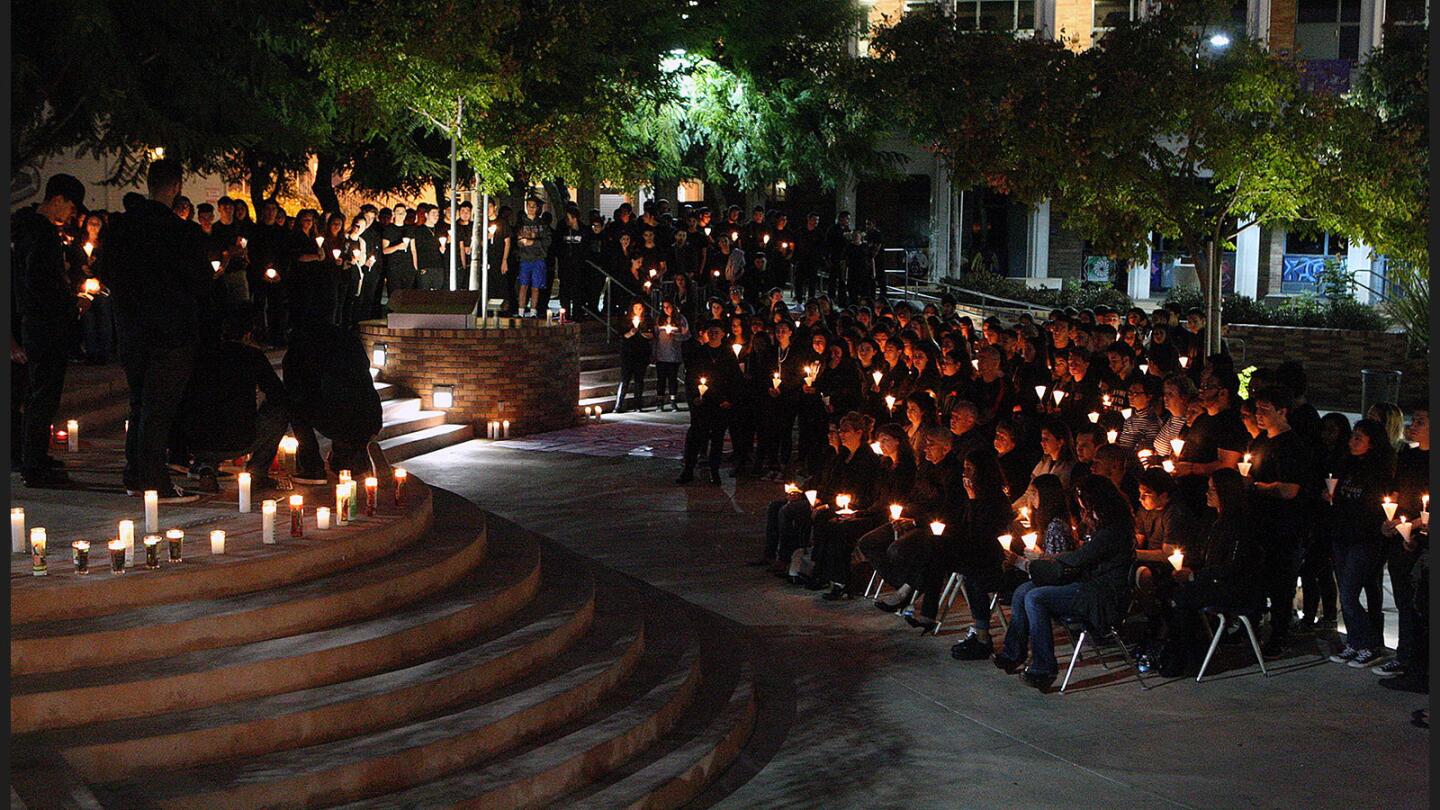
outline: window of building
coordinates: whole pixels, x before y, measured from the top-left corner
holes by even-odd
[[[1035,0],[960,0],[955,4],[958,26],[963,30],[1032,31],[1035,24]]]
[[[1362,0],[1299,0],[1297,9],[1296,46],[1302,59],[1339,60],[1357,60],[1359,53],[1360,23],[1362,13]]]
[[[1310,233],[1299,231],[1288,231],[1286,235],[1285,254],[1291,255],[1325,256],[1344,257],[1348,249],[1348,239],[1340,234],[1320,233]]]
[[[1125,22],[1139,19],[1143,14],[1143,6],[1144,0],[1094,0],[1093,9],[1093,27],[1096,32],[1111,29]]]

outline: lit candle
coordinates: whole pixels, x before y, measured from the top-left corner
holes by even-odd
[[[1110,394],[1103,394],[1102,397],[1102,406],[1106,408],[1110,408],[1112,404],[1112,400]]]
[[[743,345],[739,342],[732,344],[732,350],[736,357],[738,359],[743,350]]]
[[[322,247],[324,240],[323,236],[316,236],[315,241],[318,247]],[[404,240],[408,248],[410,240],[407,236]]]
[[[157,534],[149,534],[144,537],[143,541],[145,556],[145,567],[152,570],[160,568],[159,551],[162,538]]]
[[[875,385],[878,387],[880,383],[883,378],[883,373],[880,371],[875,371],[871,375]]]
[[[117,535],[118,539],[124,544],[124,548],[125,554],[124,559],[126,566],[133,566],[134,560],[134,521],[126,519],[119,521]]]
[[[781,385],[781,374],[779,370],[776,370],[772,375],[772,384],[774,389],[778,390]]]
[[[12,554],[26,554],[25,525],[25,512],[23,507],[12,507],[11,516]]]
[[[360,483],[353,480],[346,481],[346,498],[347,520],[351,522],[355,521],[358,517],[359,511],[359,506],[357,494],[357,488]]]
[[[1171,446],[1173,455],[1177,458],[1181,455],[1185,444],[1184,440],[1179,438],[1175,438],[1169,441]]]
[[[82,246],[87,258],[91,257],[93,254],[93,250],[94,248],[93,243],[87,241]]]
[[[1037,548],[1038,542],[1038,533],[1034,532],[1030,532],[1022,534],[1021,538],[1025,548],[1028,551],[1033,551]]]
[[[78,420],[67,420],[67,451],[73,453],[79,451],[79,429]]]
[[[631,317],[633,329],[638,329],[640,325],[641,318],[637,315]]]
[[[145,529],[146,533],[154,533],[158,531],[158,490],[145,490],[143,495],[144,503],[144,511]]]
[[[971,360],[972,367],[975,371],[979,371],[979,366],[980,364],[978,358],[976,358]]]
[[[1060,390],[1056,390],[1052,392],[1052,396],[1056,405],[1060,404],[1066,394],[1066,392]]]
[[[1389,496],[1386,496],[1382,502],[1382,510],[1383,508],[1387,520],[1393,520],[1396,512],[1397,506]]]
[[[1154,452],[1147,448],[1143,448],[1137,451],[1137,457],[1142,461],[1151,458]]]
[[[277,504],[275,500],[266,499],[262,501],[262,544],[276,544],[275,529],[275,523]]]
[[[838,511],[848,511],[848,507],[852,500],[852,496],[848,494],[837,494],[835,500]]]
[[[1183,567],[1184,559],[1183,549],[1178,548],[1167,558],[1176,572],[1178,571]]]
[[[707,378],[705,377],[700,377],[697,386],[697,391],[700,397],[704,397],[708,389]]]
[[[251,510],[251,495],[252,475],[248,472],[240,472],[237,477],[239,490],[238,499],[238,511],[241,513],[249,513]]]
[[[345,498],[345,482],[341,481],[336,484],[334,492],[335,496],[334,512],[337,526],[346,524],[346,513],[344,500]]]
[[[364,478],[364,484],[366,496],[366,502],[365,513],[367,517],[374,517],[376,510],[378,491],[378,479],[372,476]]]
[[[1021,506],[1019,510],[1019,517],[1022,522],[1028,524],[1030,517],[1030,508],[1027,506]]]
[[[298,450],[298,439],[292,436],[287,435],[280,440],[279,447],[281,454],[281,464],[283,469],[289,472],[294,472],[295,455]]]
[[[30,548],[32,560],[32,576],[48,576],[48,566],[46,558],[47,544],[46,528],[41,527],[35,527],[30,530]]]
[[[183,530],[177,529],[169,529],[166,533],[168,548],[169,563],[179,563],[183,561],[183,548],[184,534]]]
[[[87,295],[93,297],[99,294],[101,290],[101,285],[97,278],[87,278],[82,283],[82,292]]]
[[[1009,550],[1012,542],[1013,542],[1013,535],[1006,533],[1008,534],[1001,534],[996,538],[1002,549]]]
[[[1169,459],[1165,459],[1162,464],[1162,467],[1166,473],[1173,474],[1176,468],[1174,462]]]
[[[1042,385],[1038,385],[1034,387],[1037,396],[1037,400],[1043,400],[1046,389],[1046,386]]]
[[[896,398],[892,395],[887,394],[885,397],[885,401],[887,408],[889,412],[893,413],[894,407],[896,402]]]
[[[267,267],[264,273],[266,279],[272,282],[278,280],[279,276],[277,271],[272,267]]]
[[[1400,523],[1396,526],[1397,533],[1399,533],[1403,540],[1408,543],[1410,541],[1413,528],[1413,524],[1407,521],[1406,517],[1402,515],[1400,519]]]
[[[317,529],[322,530],[330,529],[331,513],[330,508],[321,506],[316,509],[316,517]]]
[[[904,508],[902,504],[895,503],[889,505],[889,509],[890,519],[892,522],[900,520]]]
[[[334,260],[338,262],[340,258],[341,254],[341,249],[333,249],[332,252],[332,256]]]
[[[76,575],[84,576],[89,574],[88,562],[90,543],[84,540],[79,540],[72,543],[72,559]]]
[[[110,569],[112,574],[124,574],[126,565],[126,546],[122,540],[116,539],[108,542],[107,546],[110,553]]]
[[[218,273],[220,269],[221,262],[218,260],[212,260],[211,263],[213,272]]]
[[[245,237],[240,237],[238,240],[239,247],[243,249],[247,247],[248,241]]]
[[[929,526],[934,536],[940,536],[945,530],[946,524],[938,519],[930,522]]]
[[[877,455],[881,455],[883,451],[880,441],[875,441],[870,444],[870,450]]]
[[[224,530],[214,530],[210,532],[210,547],[212,556],[225,555],[225,548],[226,534]]]
[[[1091,411],[1093,412],[1088,413],[1087,416],[1089,420],[1092,424],[1098,423],[1100,415],[1098,412]]]
[[[1422,495],[1422,511],[1420,517],[1420,522],[1428,526],[1428,493]]]
[[[1123,418],[1127,420],[1132,416],[1133,410],[1127,406],[1126,408],[1122,408],[1120,412]]]
[[[800,494],[800,490],[796,484],[792,482],[788,482],[783,485],[784,494],[791,495],[796,495]]]
[[[394,501],[397,506],[403,504],[405,497],[405,486],[408,479],[408,473],[404,468],[394,467],[392,474],[395,486],[394,495]]]
[[[1251,457],[1251,453],[1245,453],[1242,461],[1237,464],[1237,468],[1242,476],[1248,477],[1252,466]]]
[[[1181,356],[1179,359],[1179,363],[1182,369],[1187,368],[1189,363],[1189,358],[1185,356]]]
[[[303,537],[303,496],[298,494],[290,496],[289,500],[291,524],[290,527],[290,536],[296,538]]]
[[[804,494],[809,503],[813,507],[816,505],[818,496],[818,490],[806,490]]]
[[[1106,436],[1108,444],[1114,444],[1118,438],[1118,431],[1111,429],[1106,432]]]
[[[1325,481],[1328,493],[1332,498],[1338,482],[1338,479],[1332,475],[1327,475]]]
[[[503,438],[508,439],[510,435],[510,420],[503,420],[501,424]]]
[[[1140,364],[1139,369],[1142,374],[1148,374],[1149,364]]]

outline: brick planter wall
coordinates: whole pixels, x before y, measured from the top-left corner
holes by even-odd
[[[1322,409],[1358,410],[1361,402],[1361,371],[1365,369],[1396,370],[1401,372],[1401,406],[1406,406],[1427,397],[1428,388],[1428,363],[1426,358],[1409,358],[1407,340],[1404,334],[1313,328],[1227,324],[1225,328],[1226,337],[1243,339],[1246,346],[1245,361],[1241,365],[1274,366],[1287,359],[1295,359],[1303,363],[1308,375],[1308,399]]]
[[[510,321],[513,327],[460,330],[430,329],[392,329],[377,320],[359,325],[359,334],[369,356],[377,343],[387,344],[386,361],[377,379],[396,385],[408,395],[419,396],[424,409],[433,409],[434,385],[454,386],[454,404],[447,414],[447,423],[474,423],[477,436],[483,436],[487,421],[510,419],[511,437],[565,428],[577,422],[579,383],[578,342],[581,328],[577,325],[547,325],[542,321]]]

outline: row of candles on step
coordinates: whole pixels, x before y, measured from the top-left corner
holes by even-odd
[[[487,423],[487,439],[508,439],[510,436],[510,420],[496,420]]]
[[[126,518],[117,524],[117,538],[106,543],[111,555],[111,572],[117,574],[134,565],[135,543],[135,522]],[[146,568],[159,568],[158,491],[149,490],[144,493],[146,534],[141,541],[145,550]],[[357,519],[359,506],[355,493],[356,482],[351,479],[349,471],[341,471],[341,481],[337,483],[333,525],[339,527]],[[32,527],[28,534],[33,576],[45,576],[49,574],[47,561],[48,541],[45,527]],[[26,519],[23,507],[13,507],[11,513],[12,554],[26,554]],[[274,500],[262,500],[262,544],[277,544],[275,528],[278,503]],[[296,494],[289,497],[290,537],[304,537],[304,495]],[[90,543],[84,539],[71,543],[74,566],[78,575],[88,575]],[[166,531],[169,561],[176,564],[183,561],[184,530],[173,528]],[[366,495],[365,516],[374,516],[378,498],[378,478],[371,476],[364,480]],[[250,513],[250,473],[240,473],[239,512]],[[398,506],[404,503],[404,485],[409,476],[403,468],[394,468],[393,473],[395,484],[394,500]],[[225,554],[226,531],[213,529],[210,533],[211,555]],[[332,528],[332,510],[325,505],[315,509],[316,529],[325,530]]]

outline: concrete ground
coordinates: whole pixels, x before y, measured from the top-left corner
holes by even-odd
[[[766,692],[755,737],[724,787],[701,798],[722,807],[1178,807],[1421,806],[1428,805],[1428,733],[1409,725],[1410,713],[1429,698],[1381,690],[1370,672],[1322,662],[1339,638],[1317,637],[1263,678],[1243,648],[1224,648],[1212,681],[1152,679],[1152,690],[1142,691],[1132,676],[1082,665],[1066,695],[1037,693],[987,663],[954,662],[947,652],[964,623],[950,624],[940,638],[927,638],[861,600],[831,604],[744,564],[760,555],[765,505],[780,492],[777,484],[726,479],[723,488],[672,485],[685,416],[649,413],[512,442],[469,442],[412,461],[416,473],[602,564],[684,598],[729,620],[750,643]]]

